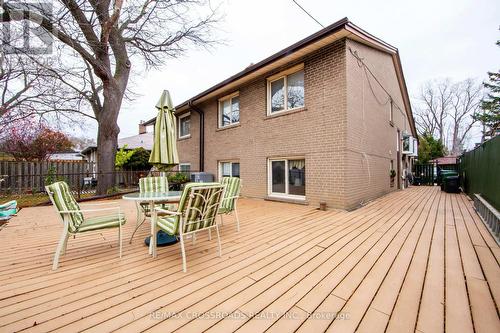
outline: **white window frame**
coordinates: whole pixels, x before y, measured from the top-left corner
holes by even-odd
[[[415,142],[416,144],[416,139],[412,136],[406,136],[404,137],[403,138],[402,149],[402,153],[405,155],[414,156],[416,147]],[[405,150],[404,146],[404,142],[406,138],[408,141],[408,150]]]
[[[179,172],[191,172],[191,163],[179,163]],[[189,167],[189,171],[182,171],[181,168],[182,167],[184,166],[188,166]]]
[[[221,181],[223,176],[222,173],[222,164],[225,163],[231,163],[231,169],[230,167],[231,172],[230,177],[233,177],[232,172],[232,165],[233,163],[237,163],[240,164],[240,173],[239,178],[241,178],[241,164],[239,160],[220,160],[222,161],[218,161],[218,177],[219,181]]]
[[[396,148],[397,150],[395,151],[400,152],[400,148],[402,144],[400,136],[400,132],[399,129],[396,133],[397,137],[396,144],[397,142]]]
[[[284,157],[268,158],[267,166],[268,170],[267,175],[268,173],[268,196],[278,198],[299,200],[306,201],[306,195],[303,196],[301,195],[288,194],[289,190],[289,184],[288,161],[291,160],[302,160],[306,161],[305,157],[301,156],[294,156],[290,157]],[[285,193],[272,192],[272,161],[285,161]],[[307,191],[307,186],[306,189]]]
[[[305,95],[304,98],[304,105],[289,109],[288,108],[288,101],[287,76],[291,75],[304,70],[304,65],[305,64],[301,63],[286,70],[271,76],[267,78],[267,115],[270,116],[283,113],[288,112],[299,109],[305,108]],[[284,109],[279,111],[272,112],[271,97],[271,84],[276,81],[284,78]],[[304,95],[305,93],[305,81],[304,83]]]
[[[225,96],[219,99],[218,100],[218,128],[224,128],[233,126],[238,124],[241,122],[232,122],[232,117],[230,124],[224,125],[222,123],[222,113],[223,111],[221,107],[221,103],[227,100],[231,101],[230,102],[230,106],[232,106],[232,99],[236,97],[239,97],[239,91],[236,92]],[[241,113],[240,104],[239,107],[239,112],[241,116]]]
[[[418,157],[418,141],[417,139],[413,137],[412,139],[413,143],[413,152],[412,156],[417,157]]]
[[[183,136],[181,136],[181,119],[182,119],[186,117],[190,117],[191,116],[190,112],[188,112],[179,116],[178,117],[178,127],[179,131],[178,132],[178,138],[181,139],[187,138],[191,137],[191,125],[190,123],[190,128],[189,133]],[[191,119],[190,120],[191,122]]]
[[[390,100],[389,120],[389,123],[392,125],[394,125],[394,106],[392,98]]]

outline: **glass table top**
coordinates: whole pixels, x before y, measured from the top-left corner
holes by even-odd
[[[175,200],[179,200],[182,193],[182,191],[169,191],[167,192],[144,192],[140,193],[140,192],[125,194],[122,198],[126,200],[147,201],[162,201]]]

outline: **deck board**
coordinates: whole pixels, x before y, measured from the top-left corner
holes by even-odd
[[[135,207],[131,202],[117,201],[129,219],[124,231],[124,253],[122,259],[117,258],[117,231],[109,230],[85,234],[69,240],[67,254],[61,258],[59,271],[51,272],[51,261],[61,230],[61,223],[52,207],[25,208],[0,233],[0,309],[0,332],[75,332],[79,331],[98,332],[120,331],[125,332],[195,332],[208,330],[214,332],[308,332],[313,331],[410,332],[468,331],[485,332],[500,331],[498,307],[500,300],[500,249],[474,210],[469,199],[463,195],[442,193],[437,187],[415,187],[386,195],[353,212],[334,210],[323,212],[312,207],[271,202],[254,199],[242,199],[239,206],[241,231],[237,232],[231,217],[225,219],[221,234],[223,258],[216,257],[216,240],[208,241],[207,235],[200,235],[194,245],[187,241],[188,273],[182,273],[179,247],[159,248],[157,260],[150,258],[142,241],[150,229],[147,221],[139,230],[132,243],[127,243],[135,223]]]
[[[448,196],[446,201],[445,214],[445,296],[446,303],[445,308],[445,326],[446,332],[473,332],[473,326],[469,302],[462,263],[456,228],[451,201],[451,196]],[[453,304],[453,306],[446,306],[449,304]]]

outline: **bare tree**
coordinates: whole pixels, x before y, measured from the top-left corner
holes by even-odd
[[[422,87],[419,99],[421,105],[417,110],[415,120],[418,127],[422,135],[425,133],[435,136],[444,144],[444,137],[447,117],[452,103],[453,92],[451,89],[451,82],[447,78],[446,80],[436,81],[429,81]]]
[[[57,67],[57,58],[44,58],[38,59],[31,55],[0,53],[0,131],[4,131],[10,124],[27,119],[37,120],[40,125],[55,121],[61,125],[65,125],[79,123],[83,124],[83,118],[96,119],[85,110],[89,107],[81,102],[81,98],[70,91],[63,78],[52,68]]]
[[[438,139],[441,143],[447,147],[449,152],[455,155],[460,153],[471,129],[476,122],[472,116],[478,110],[482,96],[482,87],[470,78],[463,81],[455,83],[448,79],[444,80],[436,80],[427,82],[422,88],[420,95],[417,100],[417,104],[415,116],[417,127],[421,135],[429,134]]]
[[[117,119],[131,76],[133,63],[139,72],[144,67],[155,68],[164,64],[167,59],[183,55],[189,45],[204,46],[215,42],[211,35],[212,28],[218,19],[216,11],[211,8],[209,2],[202,0],[59,0],[53,2],[53,6],[49,7],[32,3],[28,5],[10,1],[3,2],[1,21],[5,24],[27,20],[55,38],[57,55],[55,63],[48,66],[44,65],[38,57],[31,57],[32,63],[42,67],[50,89],[48,95],[63,92],[66,98],[62,106],[57,98],[48,99],[45,108],[61,111],[86,113],[89,108],[98,124],[98,164],[99,170],[98,193],[105,193],[114,183],[113,173],[119,130]]]
[[[0,100],[1,104],[0,109],[0,129],[5,127],[8,123],[32,116],[37,110],[35,103],[42,92],[38,88],[41,77],[40,67],[27,66],[23,59],[18,57],[7,57],[3,54],[0,54]]]
[[[468,79],[457,83],[452,87],[453,93],[453,98],[452,107],[450,113],[451,143],[451,147],[450,151],[452,155],[458,155],[463,149],[463,145],[469,132],[477,120],[472,117],[479,110],[483,94],[483,90],[481,85],[471,79]]]

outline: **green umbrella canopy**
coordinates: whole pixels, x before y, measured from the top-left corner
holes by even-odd
[[[176,118],[174,114],[175,109],[174,109],[170,94],[167,90],[164,90],[156,106],[158,113],[156,120],[154,134],[154,142],[152,151],[150,157],[149,162],[161,170],[164,169],[168,169],[180,163],[176,145]]]

